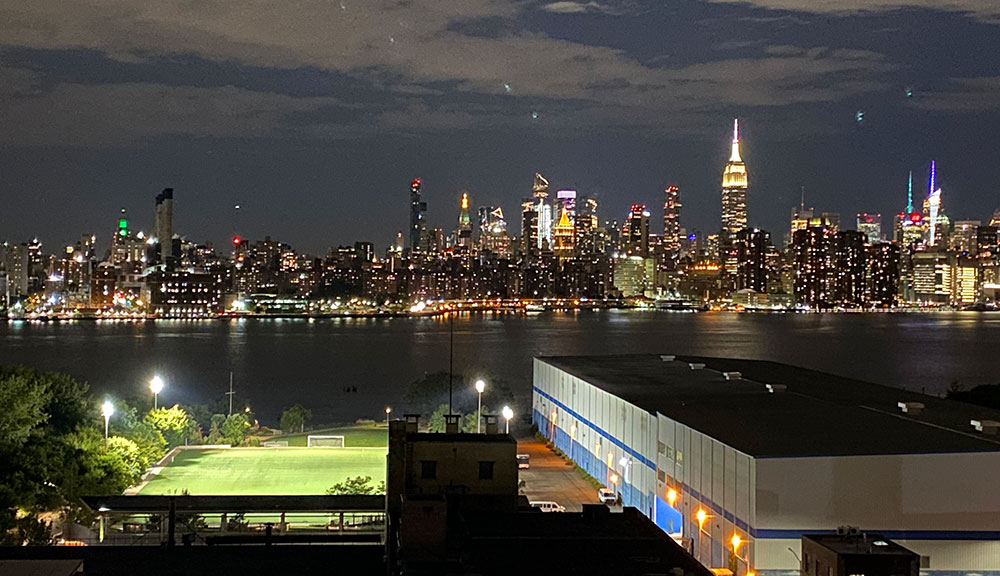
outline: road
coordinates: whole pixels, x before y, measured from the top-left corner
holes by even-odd
[[[517,454],[528,454],[530,458],[530,468],[519,470],[519,479],[525,481],[525,487],[520,491],[531,501],[553,501],[565,506],[567,512],[581,512],[583,504],[599,503],[597,496],[597,490],[563,459],[547,448],[543,442],[533,437],[528,438],[518,438]]]

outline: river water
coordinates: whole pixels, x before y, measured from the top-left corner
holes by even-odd
[[[381,418],[386,405],[398,406],[406,385],[427,372],[448,369],[451,332],[448,319],[423,317],[382,319],[251,319],[207,321],[0,323],[0,363],[20,363],[47,370],[63,371],[89,383],[95,395],[137,395],[156,372],[168,383],[160,397],[160,404],[199,402],[221,397],[228,389],[231,370],[238,395],[248,398],[264,423],[274,425],[282,408],[299,402],[312,410],[316,422],[352,421],[358,417]],[[455,370],[505,380],[522,402],[529,398],[533,355],[645,353],[687,354],[773,360],[884,384],[940,395],[955,379],[965,386],[1000,382],[1000,313],[802,314],[683,313],[631,310],[598,310],[531,315],[482,313],[457,317],[453,325]]]

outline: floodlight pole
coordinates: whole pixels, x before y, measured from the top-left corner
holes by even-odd
[[[233,404],[233,394],[234,396],[233,387],[233,373],[234,372],[230,371],[230,380],[229,391],[227,394],[229,397],[229,416],[233,415],[232,414]]]

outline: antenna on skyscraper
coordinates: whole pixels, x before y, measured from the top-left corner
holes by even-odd
[[[800,192],[801,196],[800,201],[800,211],[804,211],[804,186],[803,184],[800,188]]]

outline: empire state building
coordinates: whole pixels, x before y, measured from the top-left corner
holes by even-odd
[[[722,176],[722,231],[731,238],[735,237],[736,233],[747,227],[747,205],[748,175],[746,167],[740,155],[738,124],[738,119],[734,119],[734,127],[731,156]]]

